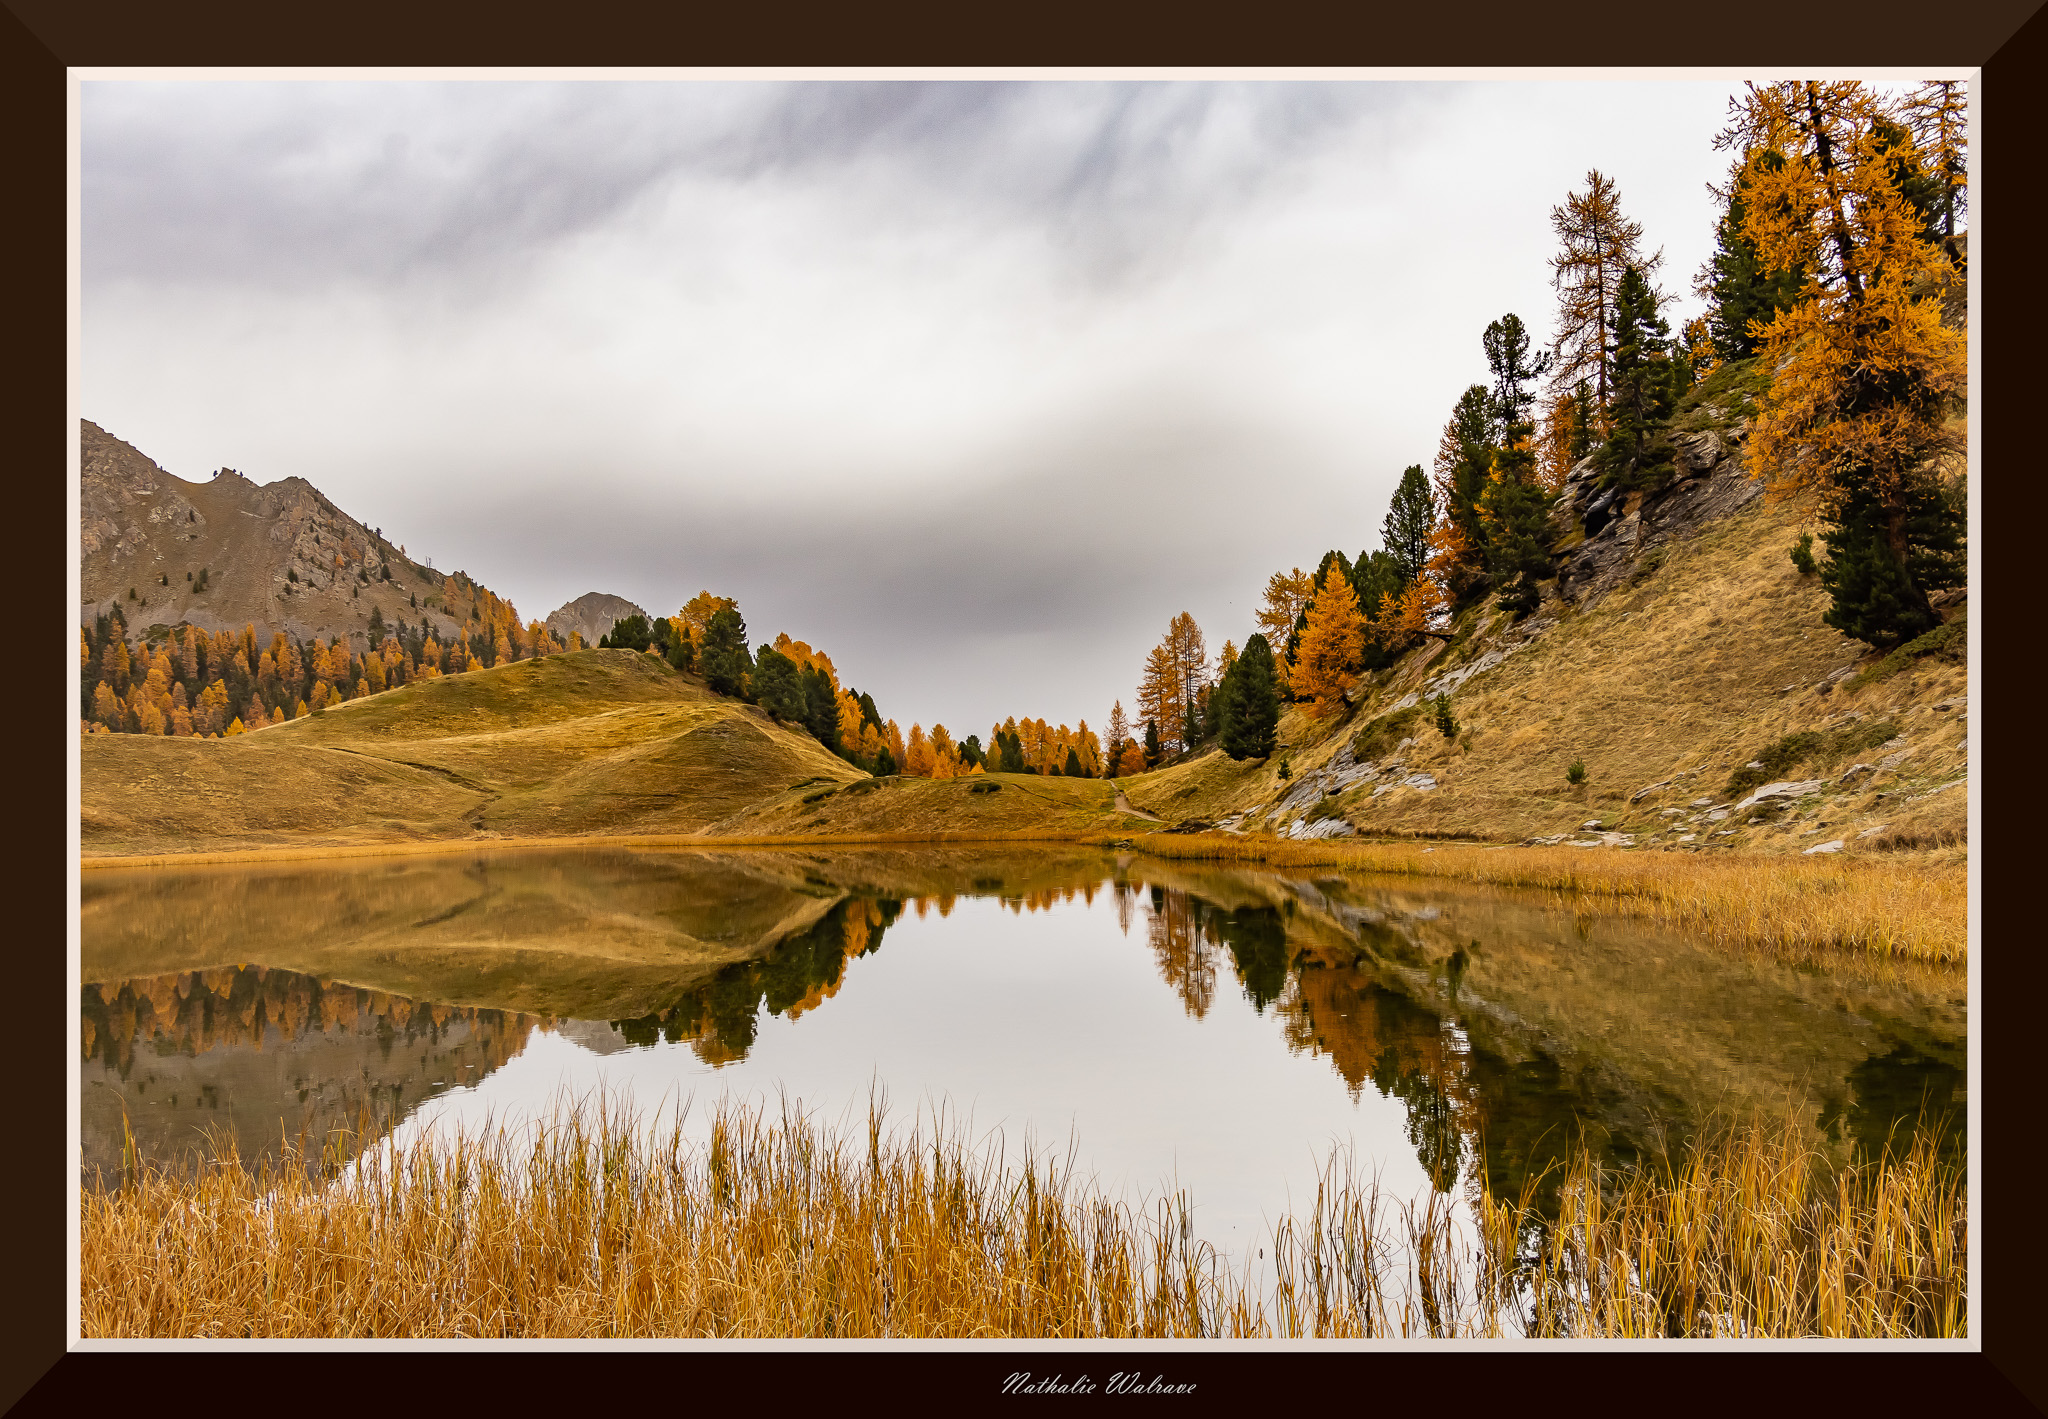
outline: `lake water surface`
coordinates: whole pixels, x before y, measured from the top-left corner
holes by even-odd
[[[871,1090],[885,1095],[899,1123],[939,1113],[977,1138],[1057,1153],[1127,1198],[1185,1188],[1205,1238],[1236,1247],[1313,1195],[1320,1162],[1340,1147],[1397,1198],[1490,1185],[1511,1195],[1582,1136],[1614,1160],[1641,1156],[1714,1116],[1792,1109],[1831,1150],[1875,1145],[1927,1107],[1951,1113],[1960,1146],[1966,1027],[1962,970],[1792,963],[1719,951],[1624,918],[1577,916],[1552,898],[1397,879],[1212,868],[1054,846],[1041,851],[515,851],[253,867],[87,871],[83,883],[82,1148],[85,1173],[118,1172],[125,1124],[146,1156],[173,1161],[227,1132],[248,1160],[371,1116],[405,1139],[425,1128],[513,1124],[600,1088],[649,1110],[688,1099],[697,1131],[720,1098],[794,1106],[861,1135]]]

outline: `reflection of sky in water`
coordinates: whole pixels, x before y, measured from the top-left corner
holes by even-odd
[[[398,1138],[410,1141],[422,1128],[511,1124],[545,1111],[558,1096],[628,1092],[645,1113],[667,1100],[695,1099],[685,1132],[701,1140],[718,1097],[766,1101],[772,1115],[780,1092],[856,1146],[863,1139],[869,1081],[880,1080],[898,1128],[918,1119],[927,1138],[934,1106],[970,1124],[977,1140],[999,1130],[1013,1159],[1029,1133],[1036,1150],[1065,1158],[1071,1134],[1078,1173],[1130,1201],[1177,1186],[1192,1195],[1198,1233],[1234,1252],[1263,1238],[1271,1218],[1313,1203],[1319,1167],[1334,1145],[1352,1145],[1359,1166],[1396,1199],[1427,1195],[1428,1179],[1404,1133],[1405,1108],[1367,1085],[1355,1100],[1328,1060],[1287,1050],[1275,1013],[1257,1014],[1222,952],[1209,1009],[1198,1021],[1162,981],[1139,914],[1127,937],[1106,894],[1091,909],[1078,900],[1039,913],[1014,914],[993,898],[963,899],[948,918],[903,915],[890,926],[881,950],[847,962],[839,993],[796,1020],[763,1014],[747,1057],[713,1069],[681,1041],[600,1054],[556,1032],[536,1032],[523,1053],[477,1084],[438,1096],[403,1126]]]

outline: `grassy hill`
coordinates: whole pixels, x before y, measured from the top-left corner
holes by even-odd
[[[87,855],[132,855],[257,848],[391,845],[428,840],[694,833],[749,808],[795,800],[801,790],[867,779],[804,733],[777,725],[762,711],[714,695],[654,657],[621,650],[595,650],[529,660],[413,684],[282,725],[219,741],[97,734],[81,740],[82,842]]]

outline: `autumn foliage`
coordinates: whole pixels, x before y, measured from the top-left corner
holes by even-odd
[[[1292,683],[1297,697],[1311,700],[1310,712],[1320,719],[1347,705],[1345,694],[1365,645],[1365,623],[1352,585],[1332,567],[1318,586],[1315,600],[1308,610],[1306,625],[1298,643]]]

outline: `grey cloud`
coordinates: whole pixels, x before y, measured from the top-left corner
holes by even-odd
[[[89,286],[114,279],[291,286],[460,272],[475,280],[566,237],[602,226],[674,178],[692,176],[735,185],[854,174],[907,207],[897,217],[1037,225],[1090,276],[1124,273],[1205,214],[1230,209],[1344,122],[1403,101],[1409,90],[1386,85],[895,82],[831,83],[86,84],[83,111],[83,257]]]

